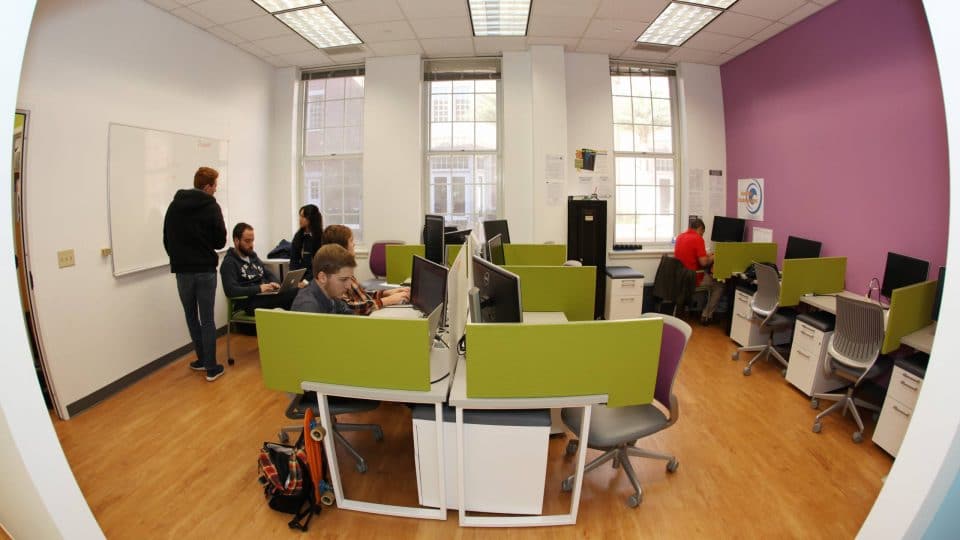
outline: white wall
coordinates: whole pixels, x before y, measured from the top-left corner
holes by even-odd
[[[267,175],[273,67],[145,2],[125,0],[48,0],[38,5],[24,59],[18,107],[30,110],[32,123],[25,174],[27,240],[31,250],[37,314],[50,375],[62,409],[130,372],[190,342],[173,278],[167,266],[115,279],[109,260],[98,252],[109,245],[106,176],[108,123],[113,122],[225,139],[230,141],[229,196],[230,220],[252,222],[264,239],[270,237]],[[55,252],[66,248],[76,249],[76,267],[57,269]],[[218,325],[225,322],[223,308],[218,307]],[[192,187],[192,178],[183,178],[184,187]],[[161,242],[161,238],[143,238],[150,242]]]
[[[546,156],[556,154],[564,154],[567,149],[567,103],[566,99],[564,50],[562,46],[530,46],[532,81],[533,173],[533,203],[534,225],[532,242],[537,243],[551,242],[561,244],[566,242],[567,235],[565,198],[554,203],[548,202],[548,188],[546,182]]]
[[[299,113],[298,104],[300,87],[298,69],[290,68],[275,69],[273,76],[271,121],[270,130],[269,171],[267,179],[270,193],[269,236],[264,235],[257,231],[258,253],[264,257],[282,238],[291,241],[299,225],[298,212],[300,206],[299,187],[299,161],[298,157],[299,143]]]
[[[529,243],[533,241],[534,213],[529,210],[533,207],[533,105],[531,59],[529,52],[504,52],[501,63],[502,106],[501,119],[501,171],[503,195],[502,199],[503,209],[501,214],[509,223],[511,241],[515,243]]]

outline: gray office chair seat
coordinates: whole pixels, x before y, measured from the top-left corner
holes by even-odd
[[[376,401],[330,396],[328,399],[328,405],[330,410],[330,414],[334,416],[342,414],[353,413],[368,412],[374,410],[379,406],[380,402]]]
[[[626,441],[636,440],[657,432],[663,429],[669,425],[669,419],[658,407],[652,405],[645,405],[611,408],[603,406],[592,406],[590,431],[587,439],[590,447],[598,449],[607,449],[616,447]],[[561,414],[563,422],[578,438],[583,408],[563,408]]]
[[[362,474],[368,470],[367,462],[342,434],[343,431],[368,431],[372,432],[376,441],[383,440],[382,428],[375,424],[363,424],[345,423],[337,421],[337,416],[342,414],[367,412],[375,409],[380,405],[379,401],[329,396],[327,400],[330,414],[333,421],[333,433],[334,437],[354,459],[356,463],[355,469]],[[306,392],[305,394],[293,395],[285,413],[288,419],[302,419],[307,409],[313,409],[315,415],[319,415],[319,407],[316,392]],[[300,425],[282,427],[278,435],[281,442],[289,441],[288,433],[298,433],[304,426]]]

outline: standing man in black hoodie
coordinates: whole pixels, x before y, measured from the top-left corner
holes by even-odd
[[[194,189],[184,189],[178,190],[165,215],[163,236],[164,246],[170,260],[171,272],[176,274],[178,292],[184,309],[188,328],[198,359],[188,365],[192,370],[206,371],[206,380],[212,382],[224,373],[224,367],[216,362],[216,331],[214,317],[214,308],[217,285],[216,273],[218,257],[215,251],[226,245],[226,231],[221,209],[214,197],[217,187],[218,171],[208,167],[200,167],[194,175]]]

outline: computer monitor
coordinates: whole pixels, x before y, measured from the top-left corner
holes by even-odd
[[[711,241],[716,242],[742,242],[744,238],[744,234],[746,221],[743,219],[720,216],[715,216],[713,222],[711,233]]]
[[[784,258],[785,259],[816,258],[820,256],[822,244],[820,242],[792,236],[788,236]]]
[[[484,238],[488,241],[498,234],[501,236],[501,240],[503,244],[510,244],[510,239],[507,220],[489,220],[483,222],[484,232]]]
[[[893,290],[898,288],[926,281],[930,264],[927,261],[891,252],[888,253],[880,294],[886,298],[890,298]]]
[[[447,245],[460,245],[465,243],[466,239],[470,234],[472,230],[470,229],[465,229],[461,230],[446,231],[444,234],[444,240]]]
[[[488,260],[494,264],[501,266],[505,265],[505,258],[501,235],[498,234],[487,241],[487,246]]]
[[[943,292],[945,276],[945,266],[941,266],[939,269],[938,280],[931,316],[934,321],[938,320],[939,311]]]
[[[444,219],[442,215],[433,215],[425,214],[423,237],[425,248],[425,258],[442,266],[445,262]]]
[[[422,313],[428,315],[438,306],[444,303],[446,298],[448,271],[446,267],[415,255],[413,259],[411,279],[411,305]]]
[[[522,309],[520,283],[520,277],[477,256],[473,256],[472,262],[474,285],[478,290],[480,320],[473,322],[494,323],[515,323],[522,322]]]

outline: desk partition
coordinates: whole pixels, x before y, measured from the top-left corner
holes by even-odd
[[[915,331],[925,327],[931,323],[932,308],[936,293],[937,281],[928,281],[921,283],[895,289],[892,293],[887,324],[883,346],[881,352],[885,354],[897,349],[900,345],[900,338]]]
[[[591,266],[579,267],[549,266],[522,266],[506,265],[505,269],[520,276],[522,306],[524,311],[541,312],[563,312],[568,321],[588,321],[593,320],[596,282],[596,267]]]
[[[513,266],[523,265],[532,266],[561,266],[566,260],[567,249],[565,244],[503,244],[505,264]]]
[[[467,324],[468,361],[467,394],[470,398],[544,397],[607,394],[611,407],[651,403],[656,382],[663,325],[662,319],[636,319],[620,321],[592,321],[551,324]]]
[[[403,245],[386,245],[386,256],[387,282],[393,284],[399,284],[411,277],[413,255],[425,257],[425,246],[421,244],[405,244]]]
[[[732,274],[743,272],[754,262],[772,262],[777,260],[777,245],[773,243],[733,242],[714,242],[714,249],[715,256],[712,273],[714,278],[721,280],[728,279]]]
[[[828,257],[826,258],[786,259],[783,263],[780,296],[780,306],[797,306],[803,294],[830,294],[843,291],[845,284],[846,257]]]
[[[417,391],[426,391],[430,389],[429,355],[431,346],[427,319],[382,319],[366,317],[304,313],[277,310],[257,309],[256,315],[262,375],[266,388],[300,394],[302,381],[352,386]]]

